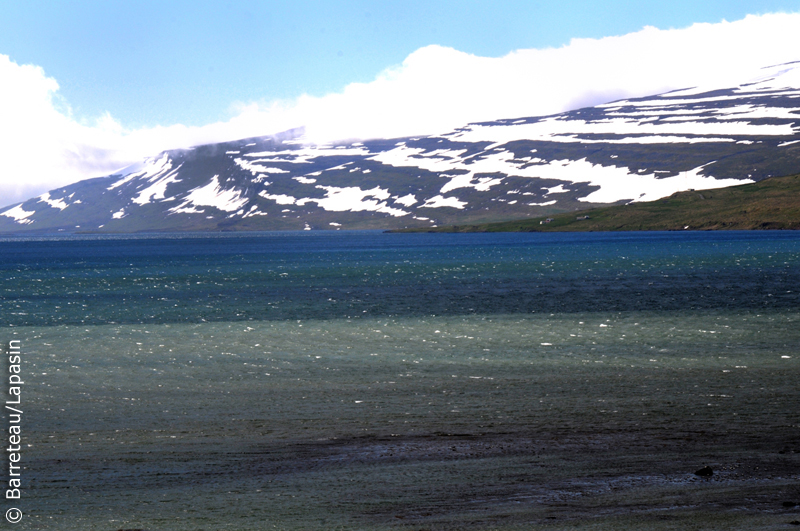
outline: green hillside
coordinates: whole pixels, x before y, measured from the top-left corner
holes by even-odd
[[[755,183],[711,190],[679,192],[660,200],[557,214],[550,216],[503,222],[473,225],[461,225],[424,229],[409,229],[397,232],[517,232],[586,231],[621,231],[714,230],[800,229],[800,174],[766,179]]]

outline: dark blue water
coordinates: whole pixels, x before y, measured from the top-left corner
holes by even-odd
[[[511,313],[666,310],[725,308],[795,308],[800,306],[800,234],[792,232],[712,232],[517,234],[387,234],[372,232],[299,233],[295,232],[221,235],[7,239],[0,242],[0,310],[5,325],[202,322],[207,321],[353,318],[367,316],[406,316]]]

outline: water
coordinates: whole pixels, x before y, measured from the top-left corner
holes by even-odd
[[[596,528],[671,528],[653,513],[671,515],[670,525],[684,528],[711,512],[716,520],[747,529],[784,521],[774,499],[800,499],[798,386],[800,331],[800,234],[779,232],[452,235],[447,234],[309,233],[7,239],[0,242],[2,339],[22,341],[24,419],[22,529],[532,529],[592,525]],[[712,481],[700,484],[692,472],[707,463],[718,469]]]
[[[466,235],[303,233],[193,237],[97,238],[5,241],[0,263],[8,275],[3,286],[2,314],[7,325],[142,323],[304,319],[332,319],[361,317],[601,311],[798,308],[798,238],[790,233],[533,234]]]

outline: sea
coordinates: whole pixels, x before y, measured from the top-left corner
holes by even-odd
[[[797,463],[800,437],[800,233],[788,231],[444,234],[395,234],[372,231],[305,231],[297,232],[45,236],[0,238],[0,339],[9,370],[3,431],[9,433],[5,480],[2,512],[15,529],[79,530],[432,529],[671,529],[710,511],[744,529],[783,517],[773,499],[800,500]],[[693,471],[710,464],[718,473],[703,484]],[[680,498],[699,490],[705,503]],[[774,465],[769,478],[753,475]],[[22,432],[15,448],[12,426]],[[724,491],[729,506],[713,497]]]

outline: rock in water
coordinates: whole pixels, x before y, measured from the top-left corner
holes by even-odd
[[[710,466],[706,466],[694,472],[695,475],[702,477],[711,477],[713,474],[713,470]]]

